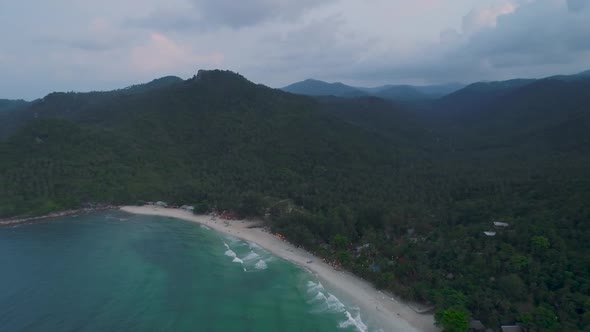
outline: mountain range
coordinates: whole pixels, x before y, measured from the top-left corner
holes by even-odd
[[[436,85],[415,86],[409,85],[385,85],[371,88],[350,86],[342,83],[328,83],[323,81],[312,79],[308,79],[303,81],[294,83],[282,88],[281,90],[296,94],[311,96],[359,97],[366,96],[372,96],[401,102],[408,101],[428,100],[437,99],[450,95],[463,94],[470,95],[472,98],[479,99],[478,93],[486,97],[490,97],[494,93],[501,94],[534,82],[539,79],[515,79],[504,81],[478,82],[470,84],[451,83]],[[549,80],[572,81],[578,80],[590,77],[590,70],[572,75],[556,75],[541,79],[539,80]]]
[[[387,85],[371,88],[349,86],[342,83],[329,83],[313,79],[309,79],[304,81],[298,82],[281,89],[291,93],[312,96],[325,96],[348,97],[373,96],[401,101],[411,101],[436,98],[461,89],[464,85],[458,83],[454,83],[441,85],[417,86],[405,85]]]
[[[28,106],[28,102],[27,102],[23,100],[16,100],[0,99],[0,112],[10,111],[23,108],[27,106]]]
[[[428,87],[439,94],[419,104],[395,103],[375,95],[389,90],[371,90],[318,83],[312,98],[256,84],[235,73],[217,70],[200,72],[186,81],[173,76],[114,91],[82,93],[53,93],[29,103],[21,102],[0,113],[0,217],[35,215],[93,204],[134,204],[161,200],[177,204],[194,204],[197,211],[232,210],[243,216],[262,217],[272,230],[286,235],[289,240],[400,296],[435,306],[437,312],[465,312],[489,326],[518,322],[536,331],[583,331],[588,325],[590,297],[590,249],[588,245],[590,208],[590,77],[584,74],[543,79],[476,83],[457,90]],[[500,220],[511,226],[496,230],[492,222]],[[394,87],[407,97],[416,89]],[[430,95],[426,90],[416,90],[422,95]]]

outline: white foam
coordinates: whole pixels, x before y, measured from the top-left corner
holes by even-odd
[[[263,270],[267,269],[268,266],[267,265],[265,261],[261,260],[260,260],[255,264],[255,268],[259,270]]]
[[[323,285],[319,282],[317,284],[312,281],[308,281],[307,285],[308,289],[307,292],[310,293],[314,293],[319,292],[324,290],[324,289]]]
[[[200,225],[200,228],[207,230],[212,230],[210,228],[204,225]]]
[[[328,294],[327,302],[328,308],[330,311],[337,312],[343,312],[347,311],[345,306],[338,298],[331,294]]]
[[[243,265],[244,261],[242,259],[238,258],[236,252],[235,253],[225,241],[224,244],[224,245],[227,249],[225,253],[226,256],[233,258],[232,262],[234,263],[238,263]],[[246,271],[245,267],[244,270],[245,271]]]
[[[250,252],[247,256],[242,259],[245,261],[251,261],[256,260],[260,258],[260,257],[261,256],[254,252]]]
[[[233,247],[238,247],[247,245],[244,241],[235,237],[225,234],[224,237],[231,245]]]
[[[320,301],[325,303],[328,300],[326,296],[322,292],[318,292],[314,298],[313,297],[312,302],[316,302]]]
[[[127,221],[128,219],[129,218],[116,217],[111,215],[107,215],[106,217],[105,215],[105,220],[112,220],[123,221]],[[73,215],[69,217],[78,217],[78,215]]]
[[[343,328],[355,327],[356,330],[360,332],[368,332],[368,327],[365,325],[360,316],[360,313],[355,316],[357,317],[353,317],[348,311],[345,311],[346,317],[348,319],[344,321],[339,323],[339,328]]]
[[[328,293],[320,282],[307,281],[307,292],[310,297],[309,303],[311,304],[316,308],[312,311],[317,313],[321,312],[344,313],[347,319],[339,323],[339,328],[344,329],[354,327],[359,332],[369,332],[367,325],[362,320],[358,308],[352,308],[351,310],[357,314],[353,316],[346,307],[337,297],[332,294]]]
[[[257,244],[252,242],[248,242],[248,244],[251,249],[255,249],[262,250],[262,248]]]
[[[335,296],[327,292],[323,286],[320,282],[316,283],[309,281],[307,285],[308,287],[307,293],[309,294],[311,298],[308,303],[318,306],[314,311],[321,312],[327,311],[334,313],[342,313],[346,311],[345,305]]]

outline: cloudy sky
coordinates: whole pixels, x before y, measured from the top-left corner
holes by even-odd
[[[253,81],[275,87],[280,87],[305,78],[312,78],[371,86],[386,83],[422,84],[504,79],[518,77],[540,77],[561,73],[568,74],[590,69],[590,0],[164,0],[18,0],[0,0],[0,98],[18,98],[33,99],[54,91],[84,91],[117,88],[167,75],[189,78],[200,68],[221,68],[237,71]]]

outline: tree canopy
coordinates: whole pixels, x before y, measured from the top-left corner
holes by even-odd
[[[231,72],[205,71],[186,81],[170,77],[150,85],[107,92],[51,94],[4,118],[0,152],[0,216],[32,215],[94,203],[131,204],[160,200],[195,205],[196,211],[233,210],[244,216],[264,217],[269,227],[309,250],[400,296],[436,306],[437,320],[446,329],[461,329],[466,318],[473,317],[492,327],[521,320],[537,330],[585,331],[590,324],[590,222],[590,93],[590,79],[566,82],[541,81],[500,93],[477,90],[477,96],[488,93],[485,103],[473,104],[473,91],[462,91],[459,96],[410,109],[375,98],[339,99],[298,96],[254,84]],[[494,221],[501,221],[509,226],[494,226]]]

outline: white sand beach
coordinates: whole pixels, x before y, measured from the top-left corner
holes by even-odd
[[[361,313],[363,320],[371,325],[375,325],[385,331],[421,332],[440,331],[434,324],[434,317],[429,314],[421,314],[415,311],[407,305],[388,296],[377,290],[369,283],[349,273],[336,270],[332,267],[313,255],[286,242],[260,228],[249,228],[249,226],[256,225],[256,221],[236,221],[212,220],[211,216],[201,215],[195,215],[187,211],[153,206],[128,206],[120,208],[125,212],[142,215],[152,215],[170,217],[199,223],[217,231],[250,242],[255,243],[275,255],[305,268],[312,272],[326,287],[330,291],[343,299],[347,304],[357,306],[361,309]]]

